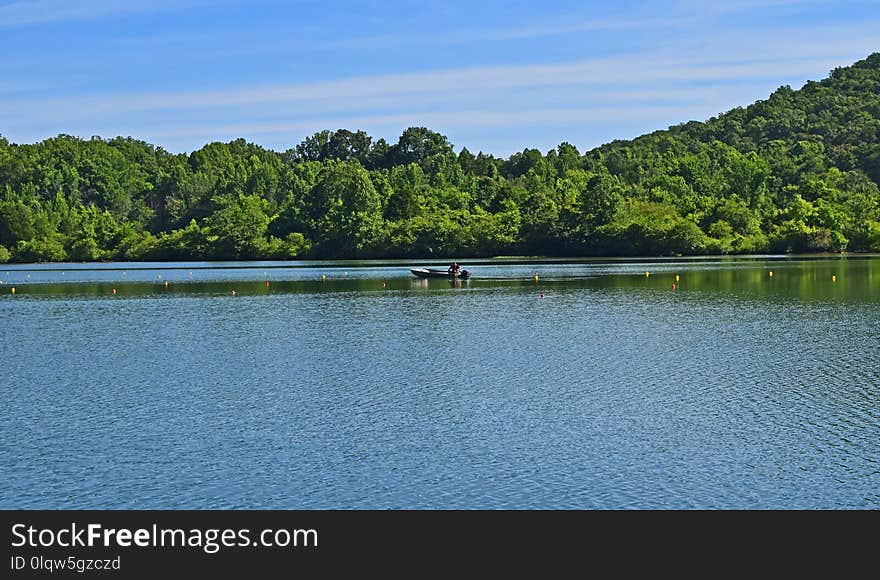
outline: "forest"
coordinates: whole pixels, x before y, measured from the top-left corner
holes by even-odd
[[[457,153],[446,136],[424,127],[408,127],[394,144],[348,129],[319,132],[281,153],[239,139],[227,143],[213,142],[190,154],[174,154],[146,142],[125,137],[83,139],[62,134],[35,144],[15,144],[0,136],[0,262],[295,259],[528,256],[619,256],[880,251],[880,52],[850,66],[835,69],[821,82],[810,81],[798,91],[784,85],[764,100],[701,122],[690,122],[628,140],[614,141],[583,153],[567,142],[545,153],[528,148],[505,159],[461,148]]]

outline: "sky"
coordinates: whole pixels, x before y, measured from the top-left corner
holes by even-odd
[[[629,138],[691,120],[702,120],[764,98],[781,85],[797,88],[880,50],[880,14],[876,1],[761,0],[573,1],[374,1],[250,0],[0,0],[0,135],[15,143],[33,143],[62,133],[84,137],[133,136],[174,152],[190,152],[209,142],[241,138],[281,152],[321,129],[360,129],[393,143],[408,126],[426,126],[447,136],[456,147],[504,157],[528,147],[547,151],[566,141],[585,151],[612,140]]]

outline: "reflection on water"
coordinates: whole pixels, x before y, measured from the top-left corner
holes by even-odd
[[[646,261],[560,263],[555,261],[520,264],[492,261],[471,267],[475,276],[468,281],[430,280],[415,278],[408,271],[409,263],[382,263],[358,267],[357,263],[313,262],[293,266],[288,262],[227,263],[219,267],[215,263],[117,264],[82,264],[6,265],[7,271],[0,270],[0,292],[6,296],[14,286],[18,297],[126,297],[204,295],[264,296],[282,293],[401,291],[418,288],[440,291],[448,289],[496,290],[501,288],[542,289],[549,291],[573,291],[624,288],[646,291],[664,290],[717,292],[752,298],[876,302],[880,285],[880,259],[869,256],[858,257],[749,259],[717,258],[677,262],[668,260]]]
[[[406,263],[266,263],[217,267],[207,264],[0,266],[0,356],[4,362],[0,384],[0,467],[5,475],[2,507],[241,508],[664,508],[668,507],[879,508],[880,372],[880,258],[730,259],[467,264],[475,278],[465,282],[413,279]]]

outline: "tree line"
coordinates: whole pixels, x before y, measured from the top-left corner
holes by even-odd
[[[455,149],[444,135],[423,127],[406,128],[395,144],[347,129],[317,132],[286,152],[275,152],[241,140],[211,143],[190,154],[175,154],[133,138],[81,139],[63,134],[36,144],[12,144],[0,135],[0,262],[132,260],[459,257],[506,255],[594,256],[867,251],[880,251],[880,53],[852,65],[833,70],[828,78],[796,90],[782,86],[765,100],[702,122],[690,122],[625,141],[615,141],[583,153],[567,142],[546,153],[528,148],[507,158]]]

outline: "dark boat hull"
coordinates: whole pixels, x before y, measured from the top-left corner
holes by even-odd
[[[451,280],[458,279],[464,280],[469,278],[469,272],[466,270],[462,270],[456,274],[451,273],[446,270],[442,270],[426,268],[413,268],[415,269],[410,269],[411,273],[416,276],[422,278],[442,278]]]

